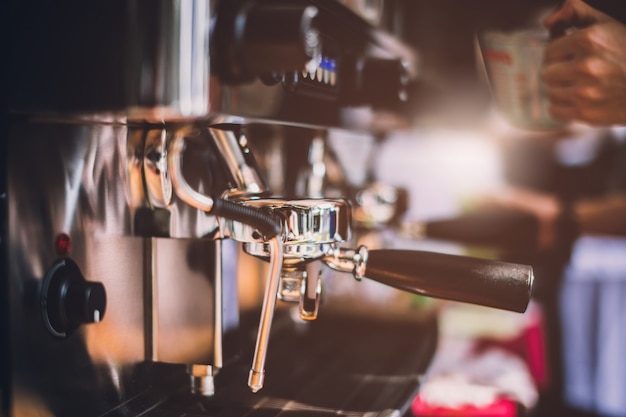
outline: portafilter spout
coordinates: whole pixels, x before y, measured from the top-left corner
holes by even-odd
[[[283,270],[304,269],[305,264],[319,259],[334,270],[352,273],[357,280],[365,277],[402,290],[426,296],[464,302],[524,313],[531,298],[534,277],[532,267],[525,265],[461,256],[414,250],[391,250],[385,249],[369,250],[363,246],[356,249],[340,248],[338,244],[347,240],[350,233],[350,206],[346,200],[313,199],[291,200],[267,199],[253,199],[239,203],[260,209],[281,224],[284,253]],[[230,230],[230,237],[243,243],[244,252],[268,260],[268,245],[249,227],[231,222],[227,226]]]

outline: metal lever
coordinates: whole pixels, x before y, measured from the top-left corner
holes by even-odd
[[[275,306],[283,261],[283,250],[282,243],[275,237],[269,240],[270,254],[270,265],[269,274],[264,296],[260,321],[257,337],[253,362],[249,375],[248,384],[252,391],[256,393],[263,387],[264,379],[264,370],[268,344]]]

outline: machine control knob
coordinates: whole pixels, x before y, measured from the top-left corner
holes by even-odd
[[[67,337],[83,324],[96,323],[103,319],[106,308],[106,293],[103,283],[86,281],[77,264],[69,258],[61,258],[51,267],[43,281],[41,295],[41,305],[45,325],[52,334],[58,337]]]

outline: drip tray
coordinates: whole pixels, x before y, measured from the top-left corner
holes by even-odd
[[[298,416],[397,417],[405,415],[418,388],[420,379],[433,356],[436,342],[436,323],[434,319],[406,322],[389,321],[365,322],[352,318],[327,316],[310,323],[294,323],[287,318],[275,320],[266,365],[265,387],[254,395],[247,386],[247,377],[251,362],[246,359],[221,371],[216,380],[216,395],[212,398],[204,398],[189,394],[186,387],[174,393],[152,393],[160,398],[141,416],[178,417],[203,417],[207,416],[242,417]],[[250,345],[255,346],[251,336]]]

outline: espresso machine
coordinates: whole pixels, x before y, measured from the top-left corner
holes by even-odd
[[[330,130],[369,130],[349,115],[356,108],[397,110],[406,99],[410,84],[420,77],[416,53],[383,27],[384,2],[343,2],[332,0],[115,0],[88,2],[62,0],[54,2],[12,2],[8,134],[3,144],[2,225],[3,288],[2,355],[2,411],[9,416],[183,416],[299,414],[367,416],[404,414],[434,348],[435,323],[427,322],[417,329],[342,317],[323,317],[323,269],[349,278],[373,280],[412,293],[523,312],[531,296],[533,276],[529,266],[427,252],[372,249],[352,242],[355,201],[325,187],[325,137]],[[251,315],[240,307],[238,269],[245,256],[267,266],[257,281],[260,302]],[[263,170],[254,154],[269,138],[282,138],[282,163],[291,166],[268,185],[269,161]],[[275,314],[277,300],[294,303],[296,316]]]

